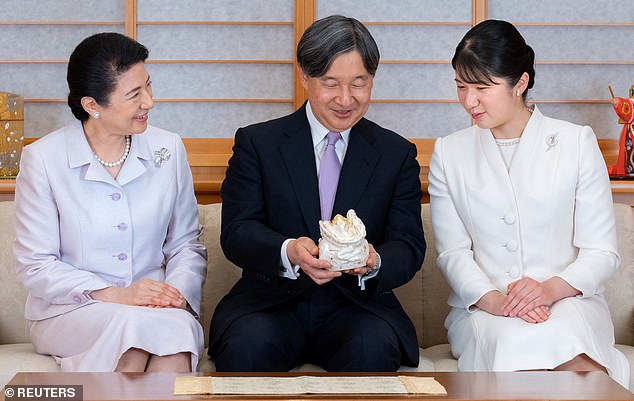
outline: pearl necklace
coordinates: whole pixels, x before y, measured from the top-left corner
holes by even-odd
[[[99,157],[96,153],[93,153],[95,158],[99,163],[105,167],[116,167],[122,164],[127,158],[129,154],[131,146],[131,137],[132,136],[128,135],[125,140],[125,146],[124,151],[120,159],[114,162],[109,162],[105,161]]]
[[[505,140],[495,139],[497,146],[511,146],[519,144],[520,140],[520,137],[519,137],[508,140]]]
[[[496,141],[497,146],[513,146],[519,144],[521,137],[517,137],[517,138],[508,139],[504,140],[505,139],[499,139],[495,138],[495,143]],[[526,106],[526,108],[530,114],[532,114],[534,110],[534,106]]]

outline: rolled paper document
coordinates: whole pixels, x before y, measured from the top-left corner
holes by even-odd
[[[331,270],[347,270],[365,266],[367,260],[369,255],[369,248],[367,240],[365,239],[366,233],[365,226],[354,210],[349,209],[345,217],[338,214],[331,220],[323,220],[319,221],[320,231],[321,237],[319,241],[319,259],[330,261],[332,265]]]

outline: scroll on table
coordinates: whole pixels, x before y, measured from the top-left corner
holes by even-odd
[[[202,377],[182,376],[176,378],[174,388],[174,395],[213,394],[262,394],[266,395],[287,394],[416,394],[447,395],[445,388],[432,377],[402,376],[347,376],[343,377],[317,376],[273,377],[265,376],[235,377]]]

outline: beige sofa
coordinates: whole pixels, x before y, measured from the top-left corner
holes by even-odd
[[[428,248],[422,269],[410,283],[396,290],[398,296],[416,327],[421,351],[420,362],[417,371],[455,371],[458,363],[451,356],[443,322],[449,309],[447,305],[448,287],[435,267],[435,251],[428,204],[421,208]],[[0,386],[5,385],[17,371],[55,371],[60,369],[50,356],[36,354],[29,342],[28,329],[23,316],[23,307],[25,300],[25,291],[15,274],[15,262],[11,250],[13,238],[13,202],[0,202]],[[615,204],[621,266],[620,271],[606,284],[606,293],[615,327],[617,347],[624,352],[634,368],[634,214],[628,205]],[[204,227],[203,238],[209,252],[208,276],[205,284],[202,311],[202,324],[206,331],[216,304],[239,277],[241,271],[225,259],[219,246],[220,204],[199,206],[201,223]],[[200,371],[213,371],[213,363],[204,355],[199,366]],[[310,371],[316,367],[303,365],[299,370]]]

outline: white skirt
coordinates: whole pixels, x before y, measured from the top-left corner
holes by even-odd
[[[463,309],[452,309],[445,322],[453,356],[458,358],[458,368],[462,371],[507,371],[552,369],[572,359],[579,354],[585,354],[598,363],[606,368],[610,376],[624,387],[629,388],[630,367],[626,357],[614,347],[614,329],[606,302],[602,297],[583,298],[571,297],[556,302],[550,309],[551,315],[546,322],[535,324],[528,323],[521,319],[493,315],[481,310],[470,313]]]
[[[154,355],[163,356],[186,352],[191,353],[192,372],[196,370],[197,364],[204,347],[204,334],[201,324],[186,310],[174,308],[154,308],[126,305],[108,302],[96,302],[76,309],[70,312],[44,320],[30,322],[30,337],[37,353],[53,355],[63,371],[76,371],[109,372],[114,371],[122,354],[132,348],[138,348]]]

